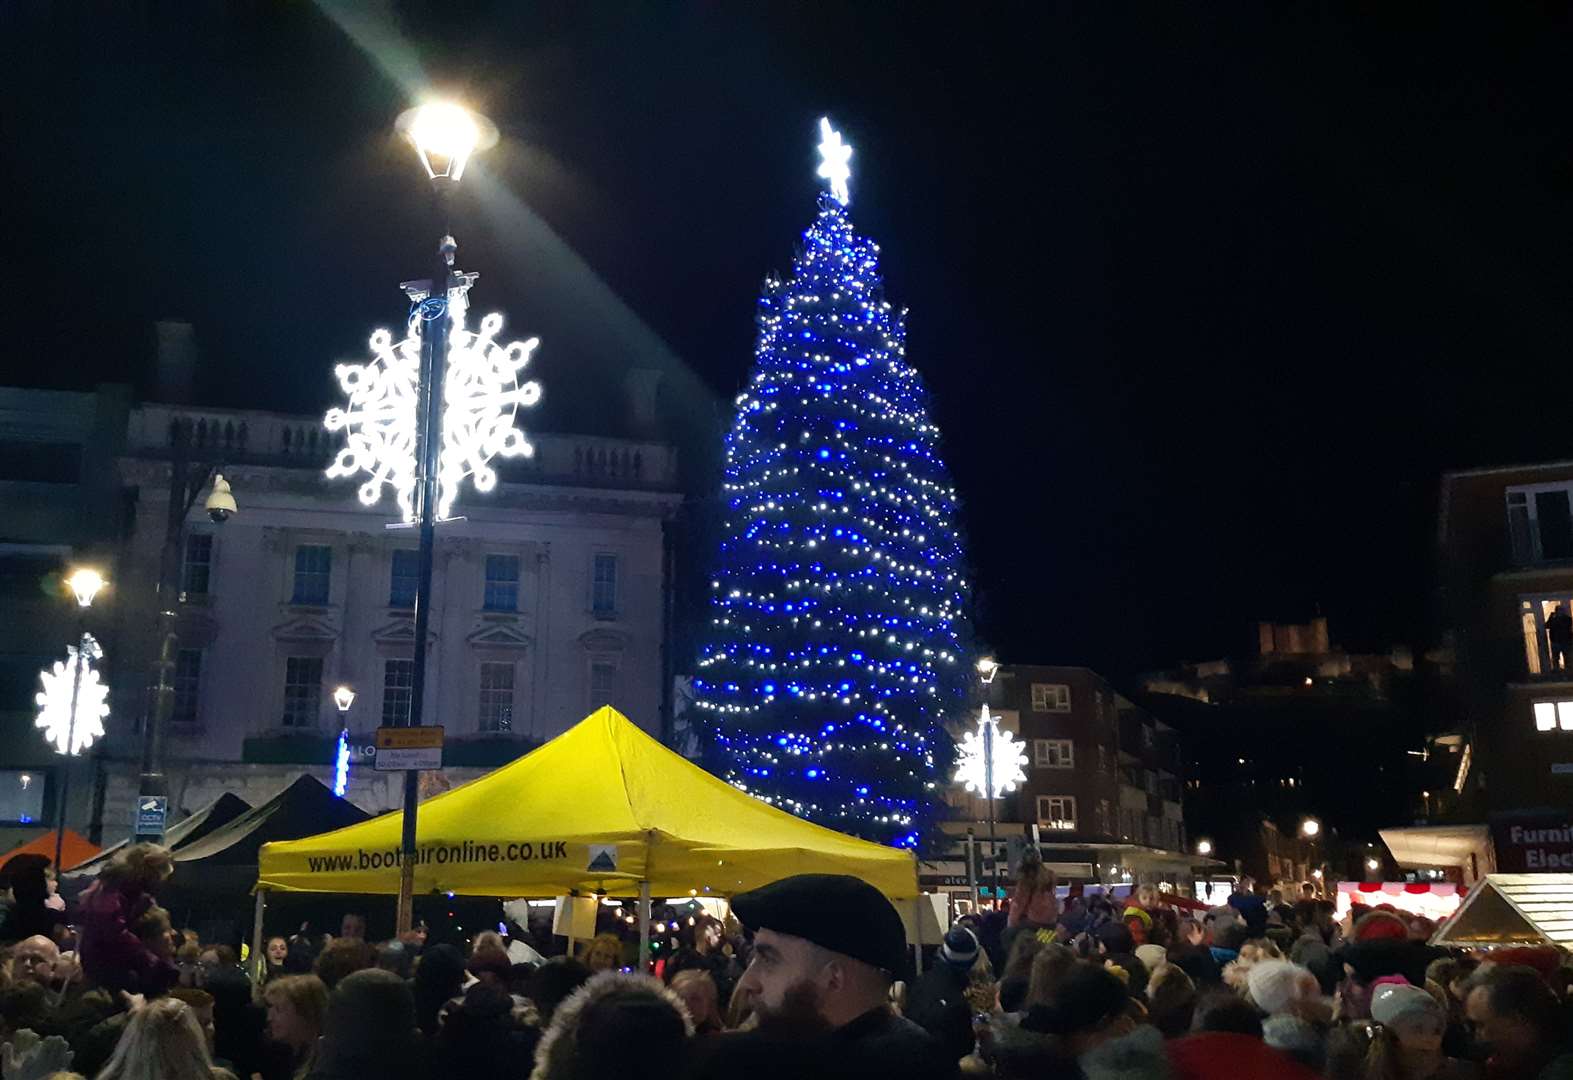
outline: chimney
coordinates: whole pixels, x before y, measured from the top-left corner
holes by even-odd
[[[196,346],[193,325],[187,321],[160,320],[154,323],[156,346],[156,366],[154,382],[154,399],[166,404],[189,405],[192,400],[196,359]]]

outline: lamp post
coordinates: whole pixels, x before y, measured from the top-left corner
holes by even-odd
[[[213,484],[204,508],[211,521],[218,525],[230,520],[237,508],[231,488],[214,460],[200,464],[194,474],[191,469],[191,421],[176,419],[171,426],[170,488],[167,519],[155,597],[159,645],[143,728],[137,801],[133,816],[133,832],[136,842],[162,843],[164,835],[164,808],[167,804],[167,781],[163,771],[163,732],[173,712],[175,693],[173,675],[179,651],[178,629],[180,596],[178,581],[182,566],[186,519],[210,474]],[[151,802],[161,808],[154,814],[143,814],[142,808]]]
[[[1300,832],[1303,838],[1308,842],[1310,849],[1308,860],[1314,863],[1319,862],[1318,854],[1318,846],[1323,827],[1321,822],[1313,817],[1306,817],[1301,821]],[[1317,880],[1319,893],[1321,891],[1320,886],[1323,876],[1318,866],[1312,870],[1312,877]]]
[[[378,330],[370,341],[377,358],[366,364],[339,364],[335,372],[348,398],[347,406],[330,410],[323,421],[330,432],[344,431],[345,443],[326,472],[329,478],[370,474],[358,492],[363,505],[374,505],[384,484],[394,487],[406,524],[417,528],[419,541],[415,597],[410,710],[396,726],[423,727],[435,525],[446,518],[463,479],[470,475],[477,491],[492,491],[498,475],[487,463],[495,456],[530,456],[534,449],[513,424],[518,408],[533,405],[540,397],[540,385],[518,379],[539,339],[500,344],[493,340],[504,322],[499,314],[486,315],[477,331],[464,327],[468,291],[478,275],[455,270],[456,241],[447,233],[446,204],[473,153],[494,143],[497,130],[484,118],[449,103],[411,109],[399,117],[398,128],[410,141],[432,186],[441,232],[431,279],[401,283],[413,305],[405,338],[396,342],[387,330]],[[412,924],[420,771],[405,769],[397,931],[406,932]]]
[[[333,692],[333,700],[340,714],[341,728],[336,745],[333,792],[336,796],[343,797],[347,790],[350,755],[348,724],[348,714],[356,696],[355,690],[347,685],[341,685]]]
[[[63,758],[57,809],[57,829],[54,862],[57,875],[62,871],[63,844],[68,806],[71,769],[71,759],[103,733],[101,721],[107,711],[106,694],[94,671],[90,674],[93,686],[92,725],[79,736],[78,715],[84,679],[92,659],[102,654],[86,624],[87,613],[95,597],[106,584],[101,574],[91,568],[79,568],[65,581],[77,601],[79,612],[77,643],[69,656],[70,688],[63,729],[58,714],[63,694],[61,665],[56,663],[52,687],[49,671],[44,674],[45,689],[38,695],[37,702],[41,708],[38,724],[49,732]]]
[[[998,721],[984,704],[976,730],[967,732],[959,747],[959,757],[955,780],[986,799],[991,861],[991,888],[995,900],[999,900],[999,880],[996,845],[994,800],[1025,782],[1026,755],[1022,744],[1016,741],[1011,733],[999,730]]]
[[[411,299],[419,304],[421,346],[416,439],[417,484],[416,502],[419,545],[414,627],[411,707],[405,724],[422,727],[434,546],[439,496],[439,460],[442,444],[443,392],[451,317],[449,307],[456,287],[465,291],[473,278],[455,273],[454,265],[457,244],[448,231],[448,201],[474,151],[495,140],[495,131],[486,120],[454,104],[428,104],[402,113],[397,125],[415,149],[432,187],[440,233],[432,280],[405,285]],[[396,933],[406,933],[412,926],[420,772],[407,769],[404,779],[400,887],[396,912]]]

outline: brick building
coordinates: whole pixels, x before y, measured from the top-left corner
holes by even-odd
[[[1115,883],[1165,882],[1175,887],[1189,887],[1190,864],[1181,809],[1181,754],[1175,732],[1120,695],[1099,674],[1078,666],[1003,665],[987,688],[988,701],[1002,728],[1024,741],[1028,756],[1027,781],[1022,787],[995,802],[996,831],[1002,867],[1009,837],[1028,837],[1036,825],[1045,861],[1055,868],[1061,879]],[[954,842],[944,859],[924,868],[925,885],[963,895],[967,892],[965,837],[970,830],[982,846],[988,842],[987,802],[953,785],[946,795],[957,816],[945,826]]]

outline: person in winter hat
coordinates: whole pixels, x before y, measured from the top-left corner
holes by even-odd
[[[1246,981],[1250,999],[1268,1016],[1284,1014],[1299,1015],[1320,997],[1320,987],[1314,975],[1307,969],[1290,961],[1279,959],[1257,961],[1250,969]]]
[[[955,1074],[956,1064],[923,1028],[890,1009],[891,982],[906,968],[906,936],[899,914],[887,898],[866,881],[846,875],[805,874],[792,876],[732,898],[733,913],[754,935],[753,960],[738,982],[738,990],[751,996],[761,1032],[769,1034],[807,1026],[828,1029],[840,1060],[866,1066],[865,1076],[900,1076],[906,1080]]]
[[[1476,1065],[1444,1056],[1442,1046],[1447,1020],[1446,1010],[1428,991],[1396,980],[1383,980],[1374,987],[1370,1006],[1371,1018],[1378,1026],[1366,1056],[1366,1077],[1371,1080],[1469,1080],[1480,1075]]]
[[[980,946],[976,936],[966,927],[956,926],[946,934],[935,964],[909,986],[905,1015],[941,1043],[947,1058],[958,1061],[972,1050],[975,1040],[972,1025],[973,1011],[966,996],[972,969],[977,962]]]

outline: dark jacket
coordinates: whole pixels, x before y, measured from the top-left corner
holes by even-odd
[[[959,1058],[952,1058],[931,1035],[911,1020],[898,1016],[889,1007],[878,1007],[834,1031],[829,1038],[829,1053],[840,1056],[851,1068],[851,1074],[870,1080],[952,1080],[959,1075]]]
[[[972,1051],[975,1040],[972,1028],[972,1009],[965,996],[968,985],[968,973],[949,963],[940,962],[920,976],[909,988],[907,995],[906,1016],[939,1042],[950,1060],[958,1061]]]

